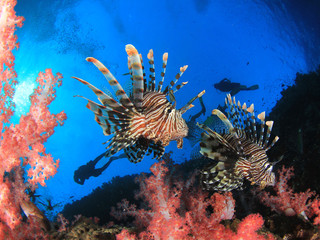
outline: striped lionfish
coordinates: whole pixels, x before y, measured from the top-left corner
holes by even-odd
[[[152,48],[149,52],[147,56],[149,60],[150,68],[150,79],[148,83],[146,79],[142,57],[133,45],[128,44],[125,49],[128,55],[128,66],[132,84],[132,92],[126,93],[122,87],[111,73],[101,62],[89,56],[86,60],[93,63],[103,74],[114,91],[118,101],[86,81],[76,77],[73,77],[86,85],[95,93],[101,104],[96,103],[88,99],[87,109],[88,108],[95,113],[95,121],[102,127],[104,135],[113,135],[108,144],[105,156],[109,157],[123,149],[128,159],[132,162],[136,163],[141,161],[145,155],[150,155],[153,151],[153,157],[160,158],[164,153],[164,148],[173,140],[177,141],[177,147],[182,149],[183,139],[188,133],[188,128],[182,114],[192,107],[192,102],[203,95],[205,91],[203,91],[193,98],[182,108],[176,109],[176,102],[173,94],[188,83],[184,82],[173,89],[173,88],[188,66],[181,67],[179,72],[169,86],[164,89],[162,88],[167,65],[168,53],[163,53],[163,63],[161,75],[161,79],[156,87],[155,81],[154,58]],[[169,96],[170,102],[166,97]]]
[[[273,164],[269,162],[266,152],[279,140],[277,135],[269,145],[270,136],[273,124],[273,120],[265,122],[265,112],[260,113],[257,117],[261,122],[261,127],[259,135],[257,134],[256,120],[254,113],[254,107],[253,103],[248,109],[245,102],[241,108],[240,102],[236,103],[235,98],[232,99],[230,93],[225,100],[228,110],[228,119],[222,112],[217,109],[212,110],[212,114],[218,116],[225,125],[228,131],[219,134],[203,124],[198,124],[199,127],[206,131],[202,133],[202,139],[200,145],[201,149],[200,151],[202,155],[218,161],[218,163],[211,164],[204,169],[201,174],[201,183],[204,189],[211,190],[230,191],[237,188],[241,189],[245,178],[253,184],[258,184],[262,189],[266,186],[274,185],[275,181],[275,174],[272,172]]]

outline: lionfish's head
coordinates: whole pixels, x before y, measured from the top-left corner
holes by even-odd
[[[272,172],[273,166],[274,165],[270,164],[267,169],[266,169],[264,173],[264,177],[262,181],[259,184],[261,189],[262,189],[268,186],[274,186],[275,184],[275,174],[276,173]]]

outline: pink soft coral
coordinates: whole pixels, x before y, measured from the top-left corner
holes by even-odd
[[[307,218],[307,214],[310,210],[311,203],[310,198],[316,194],[309,189],[304,192],[294,193],[293,188],[289,187],[288,182],[292,177],[294,175],[292,167],[287,169],[283,166],[281,171],[279,171],[279,177],[274,187],[276,195],[272,195],[268,192],[265,191],[258,194],[259,197],[262,203],[269,207],[274,211],[285,214],[287,216],[292,216],[297,215],[305,219]]]
[[[263,225],[263,218],[259,215],[250,215],[239,225],[238,232],[234,233],[231,229],[221,224],[221,220],[228,220],[233,219],[235,203],[231,193],[215,193],[209,197],[207,193],[202,191],[195,187],[192,187],[193,182],[185,184],[177,175],[169,171],[163,161],[155,164],[151,167],[152,176],[145,178],[139,177],[140,185],[140,192],[138,195],[146,200],[149,209],[136,209],[136,205],[130,205],[127,200],[123,200],[118,206],[120,211],[112,210],[112,215],[116,216],[118,219],[129,216],[134,216],[136,219],[135,224],[140,227],[140,232],[137,237],[124,229],[117,237],[117,239],[244,239],[245,234],[252,239],[266,239],[255,232]],[[273,238],[270,234],[269,239]],[[211,207],[213,212],[209,211]]]
[[[14,69],[14,56],[11,51],[18,46],[14,33],[17,26],[21,28],[23,19],[24,18],[15,16],[14,6],[16,5],[16,0],[0,0],[0,92],[0,187],[1,191],[0,198],[0,239],[25,239],[32,234],[31,238],[36,239],[36,229],[39,230],[38,218],[42,223],[45,218],[36,206],[30,202],[29,198],[25,192],[27,186],[34,189],[39,184],[45,187],[45,180],[53,176],[56,172],[59,164],[58,160],[55,161],[50,154],[46,153],[43,143],[54,133],[54,129],[58,124],[62,125],[66,117],[65,113],[53,114],[49,112],[48,105],[55,99],[55,88],[61,85],[61,74],[53,75],[51,70],[47,69],[44,73],[40,73],[37,79],[39,85],[30,98],[31,102],[30,110],[25,116],[21,116],[19,124],[14,125],[10,121],[14,113],[14,107],[13,98],[15,86],[17,83],[17,75]],[[22,223],[20,207],[24,210],[25,214],[29,217],[29,224]],[[21,166],[21,162],[28,172],[28,183],[25,182],[22,176],[23,172]],[[43,236],[40,232],[38,236]]]

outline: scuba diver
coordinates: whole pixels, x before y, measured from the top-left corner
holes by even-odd
[[[230,92],[231,96],[232,96],[236,95],[239,91],[244,90],[255,90],[259,88],[259,84],[258,86],[257,84],[250,87],[244,86],[246,85],[242,85],[239,83],[231,82],[229,79],[225,78],[220,81],[220,82],[213,85],[214,87],[215,88],[223,92]]]
[[[109,161],[100,168],[95,168],[96,164],[105,156],[105,153],[103,153],[93,160],[90,161],[86,164],[79,167],[74,173],[74,181],[79,184],[83,185],[86,179],[88,179],[92,176],[97,177],[102,174],[102,173],[111,163],[113,161],[117,159],[124,158],[126,158],[126,155],[124,153],[118,156],[114,156],[110,157]]]

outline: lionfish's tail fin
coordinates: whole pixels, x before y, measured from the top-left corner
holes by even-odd
[[[188,102],[185,106],[179,109],[179,110],[181,113],[182,114],[186,112],[188,110],[193,107],[192,103],[197,99],[202,96],[205,92],[205,90],[203,90],[203,91],[198,94],[198,95],[194,97],[190,100]]]
[[[214,189],[218,190],[227,191],[240,187],[242,184],[242,180],[236,176],[232,175],[236,163],[239,158],[237,151],[228,141],[234,138],[233,136],[229,134],[226,139],[217,133],[213,131],[205,125],[201,124],[196,124],[206,132],[202,132],[202,139],[200,145],[200,153],[205,156],[218,161],[218,165],[216,162],[210,164],[203,169],[201,176],[201,184],[205,189],[210,190]]]
[[[134,106],[133,104],[119,83],[111,73],[101,62],[96,59],[92,57],[89,57],[85,59],[89,62],[92,62],[103,74],[109,83],[116,95],[120,103],[124,106],[132,110],[133,110]]]
[[[133,81],[133,101],[135,106],[138,111],[141,111],[143,98],[144,86],[143,70],[140,57],[138,51],[133,45],[129,44],[127,45],[126,46],[126,51],[128,55],[128,62],[129,70],[131,74]]]

